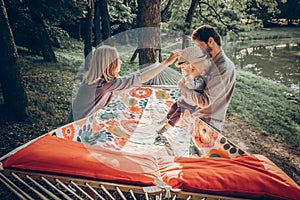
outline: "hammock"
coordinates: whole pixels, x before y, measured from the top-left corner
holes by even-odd
[[[0,176],[0,181],[4,184],[21,199],[93,199],[195,199],[253,199],[257,198],[286,199],[297,199],[300,195],[300,187],[286,174],[267,158],[262,155],[251,155],[241,149],[200,119],[192,117],[189,112],[185,112],[178,123],[164,134],[170,145],[153,145],[156,132],[163,124],[163,120],[171,105],[181,96],[175,86],[147,86],[134,88],[121,94],[104,108],[88,117],[60,127],[16,149],[0,158],[2,169]]]

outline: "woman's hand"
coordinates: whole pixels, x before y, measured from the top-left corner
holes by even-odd
[[[180,56],[179,51],[180,53],[180,50],[176,50],[174,51],[170,54],[169,58],[164,61],[164,64],[168,65],[168,66],[174,63],[179,56]]]

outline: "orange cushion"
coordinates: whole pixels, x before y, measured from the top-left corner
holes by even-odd
[[[77,176],[95,178],[103,180],[107,180],[112,182],[127,183],[132,183],[142,185],[154,185],[153,181],[158,175],[158,167],[154,158],[150,156],[146,156],[142,155],[125,153],[105,149],[100,147],[87,145],[78,142],[70,141],[48,135],[46,135],[30,145],[14,154],[3,162],[3,167],[27,170],[31,170]]]
[[[176,158],[174,163],[165,167],[161,167],[161,173],[165,182],[173,187],[180,188],[185,191],[224,195],[247,198],[286,199],[299,199],[300,195],[300,187],[288,176],[272,162],[262,155],[243,155],[233,160],[222,158]]]
[[[300,189],[298,185],[272,162],[262,155],[244,155],[232,160],[224,158],[186,158],[180,157],[176,158],[170,157],[167,158],[161,157],[157,159],[149,155],[133,154],[110,150],[95,146],[85,145],[81,143],[66,140],[48,135],[45,135],[31,144],[15,153],[2,162],[4,168],[12,168],[24,170],[30,170],[91,178],[113,182],[124,183],[135,185],[154,185],[154,179],[157,177],[162,177],[163,181],[175,188],[180,188],[184,191],[189,192],[198,192],[219,195],[224,195],[247,198],[298,199],[300,195]]]

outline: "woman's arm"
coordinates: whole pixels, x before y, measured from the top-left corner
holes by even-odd
[[[111,82],[106,90],[110,89],[115,91],[120,91],[136,86],[141,86],[141,84],[146,82],[150,80],[170,65],[176,60],[177,56],[175,53],[171,53],[170,57],[165,61],[162,63],[155,63],[135,73],[122,78],[117,78],[112,81]]]
[[[171,53],[171,54],[167,60],[161,63],[155,63],[149,66],[142,70],[141,71],[141,82],[144,83],[152,79],[166,68],[170,65],[174,63],[174,62],[177,58],[177,54],[175,53]]]

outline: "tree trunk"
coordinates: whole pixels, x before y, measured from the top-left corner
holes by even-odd
[[[167,22],[170,17],[170,8],[173,1],[174,0],[168,0],[167,4],[164,9],[161,13],[161,21],[163,22]]]
[[[18,56],[16,47],[11,29],[9,23],[5,5],[4,0],[0,0],[1,4],[0,23],[0,61],[1,65],[0,70],[0,80],[2,92],[4,100],[4,104],[8,106],[7,107],[19,120],[23,120],[27,118],[27,109],[26,109],[28,101],[27,97],[22,81],[18,66],[17,65],[17,56]]]
[[[101,28],[100,30],[101,23],[100,6],[100,1],[102,0],[96,0],[94,4],[94,46],[96,46],[100,44],[101,40]]]
[[[37,44],[38,43],[43,55],[44,61],[51,62],[57,62],[57,59],[55,55],[54,51],[52,47],[50,38],[47,30],[46,25],[42,16],[37,7],[36,9],[35,3],[30,1],[31,0],[25,0],[24,2],[28,8],[29,13],[36,26],[35,29],[36,36],[37,40]]]
[[[160,49],[160,23],[161,19],[160,10],[161,0],[151,0],[153,1],[138,0],[138,9],[137,24],[139,28],[148,27],[154,27],[152,28],[142,29],[139,33],[139,48],[138,46],[139,52],[139,65],[144,68],[150,64],[155,63],[156,59],[156,49]]]
[[[100,12],[101,16],[102,34],[102,40],[103,40],[105,44],[112,45],[113,45],[110,39],[111,35],[110,18],[108,10],[107,0],[101,0],[100,3]]]
[[[87,5],[87,10],[88,12],[85,19],[84,28],[84,51],[85,61],[85,65],[84,69],[87,71],[89,69],[90,65],[90,60],[91,56],[90,54],[92,51],[92,32],[93,14],[93,0],[89,0],[89,2]]]
[[[189,46],[189,41],[187,36],[190,35],[190,31],[192,23],[192,19],[196,8],[200,1],[201,0],[192,0],[191,4],[186,17],[185,22],[184,32],[183,39],[182,48],[185,48]]]

